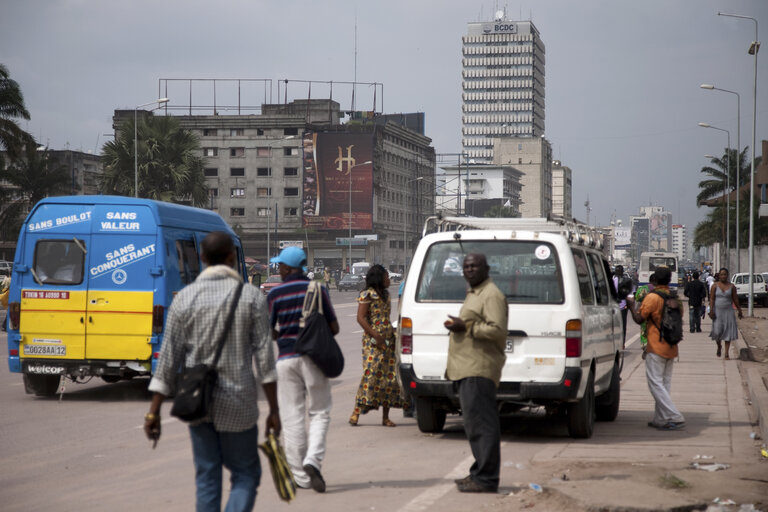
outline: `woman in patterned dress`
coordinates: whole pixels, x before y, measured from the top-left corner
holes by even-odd
[[[358,306],[357,321],[364,331],[362,339],[362,359],[363,373],[356,397],[354,410],[348,421],[353,426],[358,424],[360,414],[366,414],[369,410],[383,408],[382,425],[389,427],[397,426],[389,418],[389,408],[403,408],[403,402],[396,374],[396,361],[394,352],[395,340],[395,333],[390,321],[390,311],[391,307],[388,289],[390,282],[387,270],[383,266],[376,264],[366,273],[366,289],[361,292],[358,298]]]

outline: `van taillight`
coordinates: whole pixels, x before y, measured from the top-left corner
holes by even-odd
[[[153,308],[152,326],[152,330],[153,334],[157,334],[161,333],[163,329],[164,313],[164,306],[160,305],[155,305]]]
[[[580,320],[570,320],[566,322],[566,357],[580,357],[582,350],[582,326]]]
[[[10,302],[9,305],[9,310],[10,326],[12,330],[19,330],[20,322],[20,302]]]
[[[399,327],[401,335],[401,354],[412,354],[412,320],[406,317],[402,317],[399,323]]]

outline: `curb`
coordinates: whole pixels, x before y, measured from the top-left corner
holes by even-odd
[[[741,366],[745,373],[749,395],[749,404],[752,412],[757,420],[759,430],[762,440],[768,440],[768,389],[758,368],[756,367],[745,368]]]

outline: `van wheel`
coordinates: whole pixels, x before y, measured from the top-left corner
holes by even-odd
[[[55,395],[58,389],[60,380],[60,376],[56,375],[32,375],[24,374],[23,379],[26,392],[37,396],[50,397]]]
[[[620,399],[620,387],[619,366],[615,362],[613,369],[610,384],[608,391],[596,399],[596,419],[599,421],[614,421],[618,415]]]
[[[593,433],[595,417],[594,374],[590,371],[587,381],[586,388],[583,398],[579,402],[568,405],[568,427],[569,435],[574,438],[590,438]]]
[[[420,431],[426,433],[438,433],[442,431],[446,420],[446,411],[436,406],[433,400],[425,398],[416,398],[415,402],[416,408],[415,412],[418,426]]]

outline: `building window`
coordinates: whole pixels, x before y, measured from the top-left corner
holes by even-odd
[[[270,208],[262,207],[258,208],[257,209],[257,215],[260,216],[269,216],[270,214]]]
[[[207,148],[203,148],[203,153],[205,157],[216,157],[218,154],[218,148],[206,147]]]
[[[522,158],[518,158],[518,164],[522,164]]]
[[[241,217],[245,216],[245,208],[230,208],[230,216],[233,217]]]
[[[216,129],[203,129],[203,136],[208,137],[214,137],[218,135],[218,130]]]
[[[271,188],[265,187],[259,187],[261,188],[257,188],[257,197],[270,197],[271,195]]]
[[[231,188],[230,191],[230,197],[235,198],[245,197],[245,188]]]
[[[241,158],[245,156],[245,148],[243,147],[233,147],[235,148],[230,148],[230,157],[237,158]]]
[[[244,136],[244,129],[240,128],[238,129],[230,129],[230,136]]]
[[[245,169],[243,168],[231,168],[230,171],[230,175],[233,177],[240,177],[245,176]]]
[[[212,197],[218,197],[219,193],[219,192],[218,188],[210,188],[208,189],[209,193],[209,196]]]
[[[284,216],[297,216],[298,208],[292,207],[288,207],[284,208]]]
[[[294,135],[292,136],[298,135],[298,128],[285,128],[284,131],[284,135],[289,136]]]
[[[218,175],[218,169],[216,168],[205,168],[204,171],[204,176],[207,177],[217,177]]]
[[[298,156],[298,148],[296,147],[284,147],[283,150],[283,155],[286,156]]]
[[[263,136],[264,134],[264,130],[259,128],[257,130],[257,135],[259,136]]]
[[[265,167],[259,167],[261,168],[257,168],[257,176],[260,177],[270,177],[271,175],[271,168]]]
[[[298,176],[298,168],[296,167],[288,167],[284,168],[284,176],[288,177],[289,176]]]
[[[289,187],[291,188],[284,188],[284,195],[285,197],[298,196],[299,194],[299,189],[294,187]]]
[[[271,148],[267,146],[268,147],[257,147],[257,156],[262,157],[267,157],[271,156]]]

